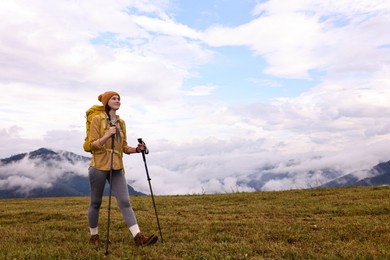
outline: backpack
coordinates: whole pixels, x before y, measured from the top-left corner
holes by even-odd
[[[86,135],[83,146],[84,150],[84,151],[92,153],[90,146],[89,139],[90,129],[90,125],[92,120],[94,116],[99,115],[101,115],[102,118],[106,118],[106,116],[104,106],[100,105],[94,105],[86,111]],[[101,131],[108,125],[105,126],[103,125],[104,121],[106,121],[106,124],[108,124],[106,120],[102,120],[102,124]]]
[[[83,146],[84,150],[84,151],[92,153],[90,146],[89,139],[90,129],[90,125],[92,120],[96,115],[100,115],[101,119],[101,124],[100,133],[101,133],[105,132],[103,131],[108,128],[108,119],[103,105],[93,105],[93,106],[89,108],[86,112],[86,135]],[[119,119],[119,129],[122,129],[123,124],[122,119]]]

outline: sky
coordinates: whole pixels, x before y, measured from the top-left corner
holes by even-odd
[[[390,98],[390,2],[383,0],[340,1],[298,0],[289,1],[229,0],[150,0],[84,1],[2,0],[0,4],[0,91],[0,159],[44,147],[89,156],[82,149],[85,132],[85,111],[94,104],[99,104],[98,95],[108,90],[120,92],[122,104],[118,114],[126,121],[128,142],[133,146],[141,136],[152,152],[146,158],[158,194],[183,194],[240,191],[254,191],[248,183],[255,178],[265,178],[265,168],[272,166],[272,174],[285,173],[287,177],[270,180],[259,188],[265,191],[307,187],[328,180],[317,171],[326,168],[336,169],[345,174],[352,172],[358,174],[380,162],[389,160]],[[133,154],[124,158],[128,181],[141,191],[148,191],[142,159]]]

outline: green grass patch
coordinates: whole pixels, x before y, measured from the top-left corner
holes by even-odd
[[[390,259],[390,187],[360,187],[356,188],[319,189],[272,192],[237,193],[212,195],[154,196],[165,241],[150,247],[136,247],[114,199],[112,204],[109,254],[109,259]],[[25,199],[0,199],[0,259],[104,259],[105,245],[97,249],[88,244],[89,232],[87,220],[88,197],[66,197],[60,198]],[[131,202],[142,231],[146,234],[159,233],[150,196],[131,196]],[[107,222],[107,197],[102,204],[99,227],[101,238],[105,239]]]

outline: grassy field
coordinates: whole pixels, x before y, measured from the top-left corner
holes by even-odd
[[[390,187],[349,188],[297,190],[277,192],[238,193],[214,195],[155,196],[164,242],[150,247],[136,247],[114,200],[111,212],[110,253],[106,258],[104,245],[97,249],[88,244],[89,234],[87,218],[88,197],[75,197],[32,199],[0,199],[0,259],[191,259],[390,259]],[[159,233],[150,196],[131,197],[131,202],[136,213],[141,230],[146,234]],[[107,197],[102,206],[99,230],[102,237],[106,235],[107,211]]]

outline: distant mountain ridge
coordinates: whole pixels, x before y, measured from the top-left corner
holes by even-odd
[[[80,161],[89,162],[91,158],[64,151],[55,152],[49,149],[45,148],[40,148],[40,149],[27,153],[23,153],[9,157],[10,158],[1,159],[0,161],[0,165],[5,164],[13,163],[19,161],[23,159],[27,156],[28,159],[37,159],[37,158],[41,159],[45,161],[51,160],[60,161],[66,160],[71,163],[75,163],[76,161]]]
[[[64,151],[55,151],[45,148],[40,149],[27,153],[22,153],[0,160],[0,198],[19,198],[73,196],[85,196],[89,195],[89,183],[87,175],[88,167],[91,158]],[[128,184],[129,195],[145,195],[137,191]],[[108,194],[109,185],[106,184],[105,195]]]
[[[268,191],[292,189],[328,188],[359,186],[386,186],[390,185],[390,161],[385,162],[381,162],[371,167],[367,166],[367,168],[358,170],[354,172],[345,172],[337,168],[325,167],[317,169],[307,170],[307,166],[301,173],[294,169],[294,165],[299,165],[304,162],[297,161],[286,166],[281,171],[278,164],[265,166],[257,169],[252,173],[244,177],[247,177],[239,182],[238,183],[239,185],[249,187],[257,191]],[[284,185],[289,186],[289,188],[284,188]]]
[[[89,164],[91,158],[64,151],[55,151],[45,148],[40,149],[27,153],[22,153],[0,160],[0,198],[52,197],[63,196],[89,196],[89,183],[87,175]],[[330,168],[326,168],[309,171],[302,173],[310,177],[315,176],[320,176],[322,181],[312,178],[313,182],[309,182],[308,185],[292,187],[294,189],[317,188],[329,188],[353,186],[379,186],[390,185],[390,161],[379,163],[371,168],[365,169],[358,172],[344,173],[338,170]],[[238,184],[249,187],[256,191],[270,190],[265,184],[271,182],[283,181],[294,176],[288,171],[290,166],[301,163],[298,160],[287,165],[286,171],[272,171],[277,168],[277,165],[269,165],[266,167],[257,169],[256,172],[249,175]],[[129,195],[145,195],[135,190],[128,184]],[[109,185],[106,185],[105,195],[108,194]]]
[[[390,185],[390,161],[380,163],[372,168],[369,172],[369,177],[364,178],[360,179],[355,175],[353,173],[342,176],[326,183],[318,187],[325,188],[343,187],[352,186],[383,186]]]

